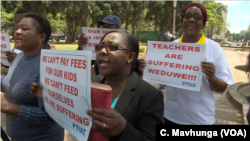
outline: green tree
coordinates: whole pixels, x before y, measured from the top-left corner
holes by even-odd
[[[63,33],[65,36],[67,33],[67,25],[65,21],[65,15],[58,13],[57,14],[54,18],[52,14],[49,14],[47,15],[48,19],[50,22],[52,29],[52,33],[58,32],[58,31]]]
[[[227,30],[225,34],[225,37],[228,38],[229,41],[233,41],[232,40],[231,34],[229,30]]]
[[[171,1],[150,1],[148,5],[148,12],[146,18],[146,20],[153,20],[154,22],[155,29],[154,30],[156,34],[155,34],[160,41],[163,41],[164,33],[171,25],[171,19],[173,19],[172,15],[173,7],[173,2]],[[158,30],[160,33],[160,37],[157,33]]]
[[[145,8],[145,3],[147,2],[137,1],[132,1],[134,2],[126,1],[94,1],[89,3],[90,12],[90,16],[92,20],[90,26],[95,27],[97,22],[100,20],[101,20],[108,15],[114,15],[118,16],[121,20],[122,24],[122,28],[124,28],[127,30],[132,30],[132,34],[135,34],[135,32],[138,22],[141,21],[143,11]]]
[[[25,8],[30,10],[41,15],[45,17],[47,17],[47,14],[51,13],[54,16],[56,16],[58,7],[57,8],[58,2],[50,1],[5,1],[0,4],[5,8],[7,13],[11,13],[14,12],[14,14],[17,10]]]
[[[51,20],[53,21],[49,21],[53,23],[57,21],[53,20],[53,19],[54,19],[57,14],[56,13],[56,8],[53,7],[56,7],[56,2],[48,1],[6,1],[1,3],[2,11],[1,16],[5,17],[4,18],[4,20],[8,18],[5,16],[9,16],[8,23],[3,27],[6,28],[8,24],[8,28],[11,29],[11,32],[14,33],[14,25],[13,20],[14,14],[17,10],[25,8],[30,10],[43,16],[48,18],[50,16],[49,20]],[[2,10],[5,9],[6,9],[6,12]],[[4,13],[6,13],[7,11],[8,15]],[[11,18],[13,19],[10,19]]]
[[[226,37],[232,36],[231,35],[231,33],[228,29],[226,33],[225,32]]]
[[[136,29],[136,30],[141,31],[154,31],[155,27],[154,25],[154,21],[150,20],[148,20],[146,21],[145,19],[148,12],[148,10],[149,9],[145,8],[142,13],[142,18],[141,16],[142,19],[137,23],[138,25]]]
[[[208,16],[208,20],[207,20],[209,23],[207,29],[208,27],[208,37],[211,38],[215,34],[219,35],[222,31],[226,31],[226,22],[223,17],[222,12],[223,10],[226,11],[226,8],[223,4],[219,5],[215,2],[211,1],[202,1],[201,4],[206,8]]]
[[[241,34],[237,33],[234,33],[230,35],[233,37],[233,41],[234,39],[237,43],[238,41],[243,39]]]
[[[16,6],[18,9],[22,8],[26,8],[37,13],[43,15],[41,16],[47,17],[50,21],[52,25],[52,30],[54,33],[56,29],[58,31],[62,31],[65,35],[65,31],[67,28],[67,37],[68,35],[67,42],[69,43],[72,41],[81,27],[82,26],[86,25],[87,23],[85,18],[88,18],[89,11],[88,4],[90,2],[78,1],[61,1],[63,2],[55,1],[20,1],[16,2],[6,2],[2,5],[7,8],[8,8],[8,11],[12,11],[14,7],[16,11],[17,10]],[[59,18],[57,17],[59,12],[60,14]]]
[[[142,17],[143,12],[146,6],[146,2],[138,1],[131,1],[129,2],[130,6],[127,12],[126,18],[127,18],[126,22],[126,26],[128,21],[129,22],[131,26],[132,30],[131,34],[132,33],[134,35],[135,35],[135,31],[139,22],[141,22],[143,20]]]
[[[89,13],[88,2],[86,1],[65,1],[61,2],[57,1],[53,1],[51,4],[55,6],[54,11],[52,12],[59,13],[62,15],[65,15],[65,22],[67,25],[67,38],[66,42],[70,44],[77,34],[78,29],[82,26],[85,26],[86,24],[86,19]]]
[[[228,36],[228,39],[229,41],[233,41],[233,37],[232,36]]]
[[[154,31],[159,31],[160,33],[160,35],[159,40],[163,40],[164,36],[164,32],[171,31],[172,31],[173,26],[173,12],[174,8],[173,5],[173,1],[150,1],[148,5],[148,12],[146,18],[146,20],[152,20],[155,22],[153,23],[155,27]],[[181,22],[181,17],[182,11],[186,5],[187,5],[192,2],[184,1],[179,1],[177,2],[176,13],[176,22],[175,31],[178,33],[182,31]]]
[[[107,15],[111,15],[112,14],[111,7],[111,1],[92,1],[88,3],[89,11],[89,17],[92,19],[90,25],[91,27],[95,27],[97,26],[97,22],[100,20],[104,19]]]
[[[3,30],[8,31],[6,30],[13,31],[14,29],[14,23],[13,16],[14,18],[14,13],[7,13],[1,4],[1,31]]]
[[[250,30],[249,30],[247,31],[243,34],[243,37],[245,42],[250,41]]]
[[[22,5],[22,1],[1,1],[1,6],[4,6],[0,8],[4,8],[5,12],[8,13],[13,13],[13,14],[19,9],[23,8]]]

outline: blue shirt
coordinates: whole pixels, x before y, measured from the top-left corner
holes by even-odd
[[[10,67],[6,76],[1,76],[1,87],[6,93],[6,97],[7,101],[16,105],[20,105],[19,113],[17,118],[11,117],[13,116],[6,115],[6,127],[7,133],[11,139],[11,140],[16,141],[63,141],[64,135],[64,129],[53,120],[51,118],[44,110],[43,103],[42,99],[36,97],[29,94],[31,82],[39,82],[40,74],[40,60],[41,52],[36,53],[31,55],[26,55],[22,52],[16,55],[16,57],[12,63]]]
[[[48,41],[45,47],[45,49],[50,49],[51,48],[49,44],[48,45]]]
[[[117,98],[113,100],[111,100],[111,107],[113,110],[115,106],[119,98],[120,97]]]

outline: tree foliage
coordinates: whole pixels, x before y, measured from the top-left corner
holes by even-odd
[[[26,8],[31,10],[48,18],[51,24],[53,34],[59,32],[67,36],[67,42],[71,42],[75,37],[81,34],[81,27],[86,26],[94,27],[98,27],[97,24],[98,21],[103,19],[108,15],[114,15],[118,16],[122,20],[122,26],[120,27],[130,31],[134,36],[137,31],[155,31],[160,34],[160,36],[157,34],[159,40],[163,40],[164,33],[170,31],[168,32],[172,33],[173,23],[173,1],[2,1],[1,4],[1,26],[3,30],[10,30],[14,31],[13,26],[13,17],[15,12],[19,9]],[[219,33],[223,30],[225,23],[224,23],[222,15],[220,14],[222,10],[225,10],[223,5],[219,5],[215,2],[209,1],[203,1],[202,4],[207,8],[208,12],[208,19],[209,23],[208,30],[211,35]],[[181,17],[182,11],[186,5],[192,2],[190,1],[177,1],[176,14],[175,30],[175,34],[180,36],[182,33]]]
[[[250,42],[250,30],[247,31],[242,34],[236,33],[231,34],[232,37],[235,42],[241,42],[243,40],[245,42]]]
[[[246,31],[243,35],[244,41],[247,42],[247,41],[250,42],[250,30]]]
[[[8,30],[13,31],[14,29],[14,25],[13,27],[14,21],[13,19],[14,15],[13,13],[8,13],[4,10],[2,4],[1,6],[1,10],[2,8],[1,15],[1,31],[4,30]]]
[[[227,10],[225,6],[226,5],[220,4],[222,5],[217,5],[219,4],[213,1],[202,1],[201,4],[206,8],[208,16],[208,23],[206,29],[207,27],[208,34],[208,38],[212,38],[214,34],[216,34],[218,35],[223,32],[226,32],[226,22],[223,17],[222,12]]]
[[[155,28],[154,31],[159,31],[160,33],[160,37],[158,37],[159,40],[163,40],[164,32],[171,31],[172,31],[173,26],[173,9],[174,9],[173,5],[173,1],[150,1],[148,5],[148,11],[146,16],[146,20],[153,20]],[[189,1],[179,1],[177,2],[176,13],[176,17],[175,30],[178,34],[181,30],[182,32],[181,25],[181,15],[184,8],[184,7],[190,3],[192,3]]]

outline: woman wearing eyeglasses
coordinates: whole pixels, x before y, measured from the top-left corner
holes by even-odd
[[[207,20],[207,12],[205,8],[201,4],[193,3],[186,6],[182,14],[182,19],[181,17],[183,32],[185,33],[178,39],[173,42],[193,43],[206,44],[206,52],[205,61],[201,62],[202,72],[203,72],[202,81],[200,92],[171,87],[169,85],[167,88],[167,98],[165,102],[164,109],[164,119],[165,124],[179,124],[184,125],[188,124],[203,125],[210,125],[214,124],[215,118],[215,106],[213,95],[213,91],[220,92],[224,92],[228,84],[234,84],[229,66],[226,57],[222,48],[215,42],[205,37],[201,32],[205,25]]]
[[[163,103],[163,93],[137,76],[140,74],[138,57],[139,51],[139,44],[135,37],[127,31],[119,29],[111,31],[105,34],[99,44],[95,48],[97,52],[96,60],[98,65],[100,74],[93,79],[93,82],[105,84],[111,86],[112,92],[111,111],[97,108],[92,108],[92,110],[87,110],[86,113],[91,116],[93,121],[92,128],[100,133],[111,137],[110,141],[129,141],[133,140],[140,141],[148,141],[155,140],[155,124],[163,124],[163,112],[164,108]],[[38,89],[38,84],[33,83],[31,87],[31,91],[30,93],[42,98],[42,94]],[[42,87],[40,84],[40,90]]]
[[[163,104],[163,96],[162,92],[158,90],[137,76],[137,73],[140,74],[138,57],[139,51],[139,46],[138,42],[134,36],[125,30],[114,30],[116,31],[111,31],[104,35],[99,45],[96,46],[98,67],[101,75],[97,76],[93,81],[99,83],[106,84],[112,87],[112,97],[111,108],[114,109],[110,111],[102,109],[94,108],[91,110],[86,111],[92,118],[93,123],[92,128],[105,135],[111,137],[110,140],[128,141],[129,140],[144,141],[155,140],[155,124],[162,124],[163,112],[164,107]]]

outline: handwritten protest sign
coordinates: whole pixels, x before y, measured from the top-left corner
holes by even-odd
[[[148,49],[147,53],[146,58],[147,63],[144,71],[143,79],[150,82],[180,88],[196,91],[200,91],[201,81],[203,73],[201,67],[201,62],[204,61],[206,47],[205,44],[178,43],[172,42],[148,41]]]
[[[68,131],[78,139],[82,141],[87,141],[90,130],[92,124],[90,116],[87,115],[85,111],[88,109],[91,109],[91,85],[90,81],[91,71],[91,51],[73,51],[53,50],[49,50],[43,49],[41,53],[40,76],[40,80],[43,86],[43,90],[44,106],[47,113],[60,125]]]
[[[0,37],[1,43],[1,64],[3,64],[5,66],[10,66],[10,64],[7,60],[7,56],[5,55],[5,51],[11,51],[10,42],[8,35],[9,34],[3,33],[1,33],[1,39]]]
[[[88,40],[88,42],[86,46],[84,46],[84,50],[91,50],[92,52],[92,60],[96,60],[95,44],[96,46],[100,41],[102,39],[103,35],[109,31],[114,30],[114,29],[98,28],[86,27],[82,27],[82,33],[86,34],[84,35]]]

